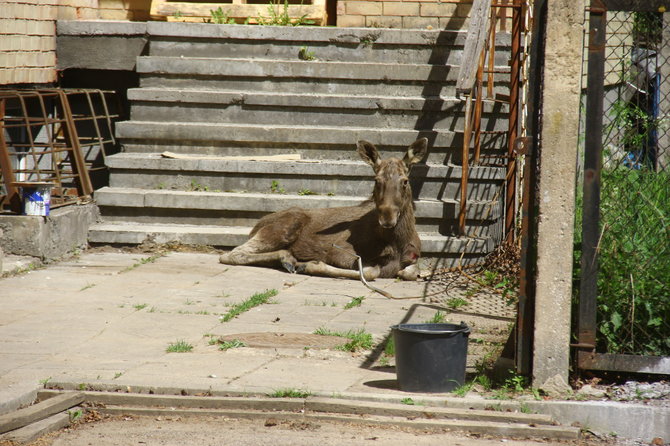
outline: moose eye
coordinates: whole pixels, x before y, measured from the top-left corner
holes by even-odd
[[[407,187],[408,186],[408,182],[409,183],[407,178],[406,178],[402,180],[402,183],[403,187]]]

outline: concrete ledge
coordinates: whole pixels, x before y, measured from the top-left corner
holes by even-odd
[[[134,71],[137,57],[144,54],[148,40],[146,36],[146,23],[135,22],[85,21],[57,21],[57,67],[61,70],[71,68],[109,70],[119,70]]]
[[[0,245],[5,253],[10,254],[37,257],[45,261],[54,260],[76,249],[87,247],[87,236],[89,226],[99,219],[99,212],[96,204],[87,204],[85,205],[72,205],[53,209],[48,217],[16,215],[0,215]]]
[[[187,104],[202,104],[222,106],[235,105],[247,105],[287,107],[336,109],[405,111],[424,112],[430,111],[434,112],[447,111],[460,114],[464,112],[464,100],[448,96],[406,97],[345,95],[341,94],[314,94],[274,92],[230,91],[215,91],[186,89],[150,88],[145,88],[128,89],[128,99],[134,101],[167,103],[173,106]],[[494,113],[503,113],[509,108],[507,104],[499,104],[484,98],[482,112],[487,114]],[[496,111],[496,106],[502,110]]]
[[[212,172],[224,174],[264,174],[271,171],[275,175],[358,177],[365,179],[371,179],[372,173],[371,167],[361,161],[338,160],[304,161],[271,162],[261,161],[227,160],[195,155],[178,159],[165,158],[158,154],[126,153],[119,153],[107,157],[107,166],[113,169],[123,169],[154,170],[176,172]],[[416,165],[413,169],[421,173],[421,180],[452,178],[460,179],[462,168],[456,164],[447,166],[432,164]],[[471,166],[469,172],[468,180],[479,180],[502,181],[506,177],[503,169],[484,166]]]
[[[382,129],[342,127],[291,126],[269,125],[255,125],[212,123],[186,123],[139,121],[124,121],[116,124],[116,138],[163,141],[197,141],[223,143],[227,141],[242,142],[259,142],[313,144],[341,144],[352,148],[355,141],[362,139],[371,141],[381,146],[408,146],[421,136],[421,131],[386,128]],[[452,147],[455,133],[450,131],[435,132],[435,139],[432,144],[433,147]]]
[[[147,32],[147,22],[141,22],[118,21],[104,20],[85,21],[75,20],[58,20],[56,23],[56,29],[57,35],[62,36],[66,35],[77,36],[132,36],[145,35]]]
[[[457,69],[451,66],[435,66],[427,64],[392,64],[353,62],[345,63],[310,61],[284,61],[280,64],[269,60],[220,58],[198,58],[151,56],[138,58],[137,69],[138,73],[202,76],[236,76],[248,78],[254,77],[267,78],[322,78],[328,80],[339,79],[348,80],[352,79],[374,81],[405,81],[414,82],[418,79],[428,82],[455,82],[458,74]],[[502,76],[496,75],[501,82],[506,82]],[[496,69],[504,70],[503,66]]]
[[[151,36],[172,37],[205,38],[214,39],[223,38],[253,40],[261,40],[319,42],[355,45],[359,44],[366,45],[464,45],[466,35],[466,31],[444,30],[420,30],[353,28],[306,27],[293,28],[279,27],[261,27],[250,25],[211,25],[213,24],[149,22],[147,26],[147,31]],[[508,33],[497,33],[496,38],[497,45],[509,46],[511,41]]]
[[[105,187],[95,192],[96,202],[101,206],[164,208],[259,212],[275,212],[297,206],[306,209],[316,209],[359,205],[365,199],[351,196],[339,196],[327,197],[312,195],[307,196],[257,193],[200,192],[120,188]],[[458,214],[458,203],[453,200],[419,200],[415,202],[417,218],[456,218]],[[495,203],[470,201],[466,213],[466,219],[495,220],[500,216],[501,208]]]

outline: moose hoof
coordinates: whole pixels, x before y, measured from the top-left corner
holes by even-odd
[[[419,279],[420,275],[420,270],[417,264],[413,264],[398,272],[398,277],[405,281],[415,281]]]
[[[287,271],[292,274],[295,274],[297,271],[293,263],[286,261],[282,261],[281,264],[283,268]]]
[[[363,273],[363,275],[366,281],[372,281],[379,277],[381,270],[379,266],[376,266],[372,267],[368,267],[364,268]]]

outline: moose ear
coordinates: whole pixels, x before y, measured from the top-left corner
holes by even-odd
[[[380,164],[381,160],[379,156],[378,152],[375,146],[371,143],[367,141],[361,140],[357,142],[357,150],[360,156],[366,163],[375,168]]]
[[[403,159],[403,161],[407,167],[408,167],[423,160],[427,153],[427,138],[424,137],[417,140],[409,146],[407,151]]]

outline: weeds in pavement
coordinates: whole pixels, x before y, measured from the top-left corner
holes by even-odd
[[[356,331],[352,330],[345,332],[338,332],[329,330],[324,327],[320,327],[313,333],[319,335],[343,337],[349,339],[349,342],[335,348],[344,351],[355,352],[361,350],[368,350],[372,347],[373,343],[372,335],[363,329],[360,329]]]
[[[278,292],[276,289],[271,289],[260,293],[256,293],[241,303],[235,305],[225,314],[220,318],[222,322],[226,322],[247,311],[257,306],[267,303],[271,297],[277,296]]]
[[[311,395],[311,391],[289,388],[285,388],[283,389],[279,389],[267,395],[270,397],[273,398],[306,398]]]
[[[174,343],[170,343],[167,348],[165,352],[172,353],[183,353],[192,351],[194,347],[190,344],[183,340],[179,340]]]

